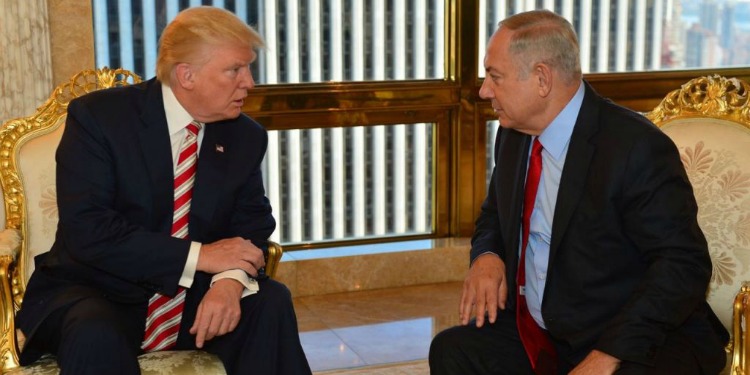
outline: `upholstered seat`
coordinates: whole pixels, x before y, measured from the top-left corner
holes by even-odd
[[[57,374],[59,370],[53,358],[47,357],[28,367],[18,368],[18,353],[23,339],[17,335],[14,318],[21,305],[26,284],[34,268],[33,261],[34,256],[49,250],[53,242],[57,225],[57,215],[54,154],[63,131],[67,106],[71,99],[96,90],[139,82],[140,78],[126,70],[105,68],[100,70],[87,70],[76,75],[68,82],[57,87],[46,102],[32,116],[7,121],[0,129],[0,178],[5,206],[5,231],[0,234],[0,321],[0,374]],[[144,374],[225,374],[224,368],[216,356],[200,351],[166,351],[146,354],[138,358]],[[270,243],[266,269],[267,275],[274,276],[283,249],[278,244]]]
[[[729,79],[717,76],[695,78],[668,94],[658,107],[646,115],[673,139],[679,149],[680,155],[693,187],[699,208],[698,221],[706,236],[713,265],[713,273],[707,296],[708,301],[732,336],[728,349],[728,364],[724,374],[750,374],[750,367],[746,362],[750,349],[746,329],[750,299],[750,205],[750,85],[738,79]]]

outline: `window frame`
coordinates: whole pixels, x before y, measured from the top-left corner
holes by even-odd
[[[344,244],[399,241],[408,239],[456,236],[469,236],[473,233],[475,221],[486,194],[486,121],[494,118],[490,103],[479,98],[478,45],[479,0],[446,0],[445,9],[446,44],[445,53],[445,79],[359,82],[343,82],[259,85],[252,91],[242,110],[271,130],[345,127],[427,122],[435,124],[433,166],[435,179],[433,201],[433,234],[426,235],[334,242],[312,243],[290,246],[289,250]],[[584,74],[584,78],[602,95],[622,105],[637,111],[645,112],[657,106],[665,95],[695,77],[716,74],[750,81],[750,67],[642,72]]]

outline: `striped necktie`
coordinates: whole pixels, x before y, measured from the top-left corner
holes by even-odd
[[[196,168],[198,146],[197,141],[198,135],[201,125],[194,121],[186,126],[187,134],[180,149],[174,180],[174,210],[171,236],[178,238],[188,239],[188,222]],[[144,339],[141,348],[147,352],[169,349],[174,346],[179,332],[181,319],[186,293],[184,288],[180,287],[177,294],[171,298],[158,293],[154,294],[149,301]]]

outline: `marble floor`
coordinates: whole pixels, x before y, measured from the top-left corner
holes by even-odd
[[[361,367],[374,369],[396,363],[405,363],[400,366],[422,369],[415,372],[405,370],[391,373],[425,373],[426,366],[423,360],[427,358],[430,341],[436,333],[458,323],[458,306],[461,289],[460,281],[436,284],[301,297],[294,299],[299,325],[301,341],[309,362],[314,372],[318,373],[341,369],[352,369],[352,374],[379,373],[375,370],[362,372]]]

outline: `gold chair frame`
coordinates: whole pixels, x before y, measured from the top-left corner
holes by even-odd
[[[129,85],[141,82],[141,78],[133,73],[123,69],[102,68],[95,70],[85,70],[73,76],[70,81],[56,87],[43,105],[32,116],[8,120],[0,129],[0,182],[2,186],[6,217],[6,230],[16,231],[20,236],[20,242],[10,254],[0,253],[0,322],[0,373],[19,367],[18,355],[20,351],[15,324],[15,314],[20,309],[26,287],[28,264],[32,260],[28,259],[27,246],[28,223],[25,191],[19,165],[20,148],[30,139],[52,132],[62,124],[69,102],[75,98],[91,92],[107,88]],[[279,244],[269,241],[269,245],[266,269],[267,275],[274,276],[284,249]]]
[[[660,128],[673,120],[697,118],[709,118],[730,121],[750,129],[750,84],[736,78],[727,78],[716,75],[694,78],[680,88],[669,93],[656,108],[645,115]],[[732,310],[731,339],[726,348],[727,353],[731,353],[728,365],[730,374],[735,375],[750,374],[750,369],[746,361],[750,356],[750,339],[743,325],[750,323],[750,284],[747,280],[743,280],[742,285],[734,300]]]

